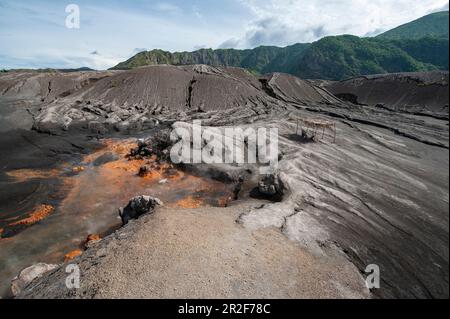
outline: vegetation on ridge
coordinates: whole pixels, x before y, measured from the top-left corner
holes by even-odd
[[[432,14],[387,32],[375,38],[361,38],[349,35],[326,37],[311,44],[298,43],[284,48],[273,46],[262,46],[252,49],[243,50],[231,49],[203,49],[192,52],[178,52],[172,53],[161,50],[155,50],[139,53],[126,61],[117,65],[112,69],[129,69],[149,65],[167,64],[172,65],[206,64],[214,66],[235,67],[245,68],[255,73],[265,73],[280,72],[289,73],[304,78],[314,78],[338,80],[361,75],[381,73],[448,70],[448,54],[449,50],[448,29],[448,11]]]

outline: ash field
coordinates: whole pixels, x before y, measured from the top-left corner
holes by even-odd
[[[158,65],[123,71],[62,72],[10,71],[0,75],[0,165],[0,297],[26,298],[448,298],[449,212],[449,72],[407,73],[366,76],[338,82],[300,79],[283,73],[255,76],[243,69],[201,65],[183,66]],[[193,120],[201,120],[204,127],[277,128],[279,133],[278,173],[263,178],[255,165],[210,164],[178,165],[162,158],[171,145],[168,135],[175,127],[190,127]],[[139,194],[154,197],[163,201],[149,213],[122,226],[118,210]],[[78,265],[81,274],[80,289],[67,289],[65,266],[70,263]],[[366,268],[369,264],[380,267],[380,289],[366,288]]]

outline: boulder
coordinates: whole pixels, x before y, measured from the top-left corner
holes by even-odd
[[[24,288],[30,284],[34,280],[41,277],[46,273],[59,267],[59,265],[51,264],[40,263],[33,265],[24,269],[12,280],[11,285],[11,290],[14,296],[18,296]]]
[[[157,198],[141,195],[143,196],[137,196],[130,200],[128,204],[125,208],[119,208],[119,216],[121,217],[123,225],[127,224],[129,220],[138,218],[144,214],[152,214],[155,210],[157,206],[161,206],[163,205],[162,201]]]
[[[146,165],[144,165],[140,167],[139,171],[138,176],[143,177],[148,176],[146,175],[150,172],[150,168]]]
[[[170,130],[161,130],[154,134],[148,139],[138,139],[138,147],[131,150],[130,154],[127,156],[130,158],[134,158],[139,157],[143,158],[147,157],[156,156],[160,160],[167,160],[169,155],[169,149],[172,145],[170,138]]]
[[[284,194],[285,187],[278,174],[268,174],[262,179],[261,180],[258,185],[258,190],[260,194],[261,195],[275,201],[281,201],[282,198]]]

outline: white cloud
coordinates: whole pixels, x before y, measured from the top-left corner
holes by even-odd
[[[194,14],[198,19],[203,20],[203,16],[198,6],[196,5],[195,4],[192,8],[192,10]]]
[[[148,51],[148,49],[146,48],[136,48],[132,51],[132,55],[133,55],[137,54],[141,52]]]
[[[253,13],[253,17],[242,35],[224,42],[221,47],[233,45],[242,48],[254,47],[260,45],[287,45],[299,42],[311,42],[327,35],[354,34],[360,36],[371,35],[379,33],[415,19],[428,13],[448,6],[448,0],[400,0],[394,1],[386,0],[286,0],[238,0]]]
[[[155,10],[166,13],[177,14],[182,12],[181,8],[173,4],[165,2],[159,2],[161,3],[157,3],[154,7]]]

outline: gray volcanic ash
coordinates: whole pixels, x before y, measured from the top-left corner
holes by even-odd
[[[8,136],[0,138],[2,148],[12,149],[0,159],[5,171],[1,176],[1,226],[18,211],[31,209],[50,196],[57,183],[45,182],[48,176],[36,175],[20,184],[11,178],[17,170],[58,168],[65,161],[71,163],[92,153],[98,138],[146,138],[181,125],[187,127],[193,119],[201,119],[203,125],[223,129],[229,126],[242,128],[274,127],[279,129],[279,184],[287,189],[278,201],[252,195],[255,189],[264,187],[254,165],[203,165],[197,167],[197,175],[222,176],[245,172],[245,181],[239,185],[239,198],[225,207],[206,208],[196,204],[203,198],[189,198],[176,207],[169,205],[144,218],[134,221],[90,248],[75,261],[89,277],[76,297],[190,297],[187,293],[194,285],[201,297],[370,297],[361,275],[369,264],[378,264],[381,269],[381,288],[371,292],[378,297],[448,298],[448,200],[449,178],[448,72],[373,76],[338,82],[309,81],[278,73],[257,77],[241,69],[204,66],[164,66],[160,65],[124,71],[63,74],[53,73],[8,73],[0,76],[0,86],[3,92],[2,119],[13,125],[11,110],[17,111],[17,104],[9,104],[14,97],[21,101],[21,110],[28,109],[27,121],[22,126],[7,130]],[[106,198],[103,188],[114,187],[114,177],[122,168],[120,187],[135,192],[140,191],[139,184],[128,184],[128,177],[137,179],[146,193],[154,189],[169,198],[177,192],[162,178],[159,186],[147,185],[145,177],[139,180],[138,173],[147,160],[144,155],[137,162],[115,159],[120,165],[100,163],[100,167],[80,173],[80,180],[97,180],[97,173],[109,167],[115,169],[103,175],[102,187],[90,189],[89,198]],[[62,267],[35,282],[18,297],[74,297],[73,293],[63,289],[64,271]],[[58,216],[53,214],[19,233],[17,237],[0,240],[0,249],[19,240],[22,248],[29,234],[48,234],[45,230]],[[161,280],[154,288],[142,288],[155,280],[154,273],[142,270],[143,265],[158,272],[164,278],[171,278],[182,269],[186,280]],[[312,275],[312,269],[317,270],[316,280],[306,282],[301,279]],[[173,184],[186,189],[191,178]],[[268,273],[267,282],[252,274]],[[64,206],[55,200],[56,211]],[[215,274],[222,274],[217,282],[213,280]],[[130,198],[120,198],[124,206]],[[3,273],[11,274],[13,267],[6,269]],[[95,204],[82,206],[88,211]],[[93,208],[85,214],[95,216]],[[116,281],[108,281],[105,276],[112,276]],[[150,168],[150,177],[158,174]],[[124,262],[110,262],[122,257]],[[126,260],[138,260],[131,265]],[[28,130],[32,123],[35,132]]]

